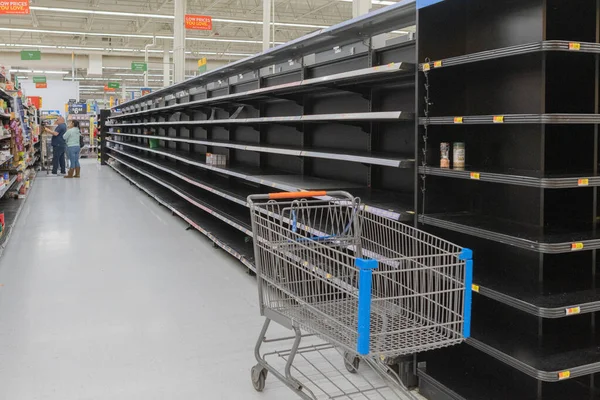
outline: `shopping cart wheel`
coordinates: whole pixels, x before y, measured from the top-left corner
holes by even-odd
[[[267,373],[268,371],[260,365],[257,365],[252,367],[251,373],[251,377],[253,385],[256,391],[261,392],[264,390]]]
[[[355,373],[357,372],[359,367],[360,361],[359,357],[345,351],[344,356],[344,363],[347,370],[351,373]]]

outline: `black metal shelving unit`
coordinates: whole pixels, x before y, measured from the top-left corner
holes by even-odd
[[[159,201],[253,270],[250,222],[246,197],[252,193],[346,189],[362,198],[368,211],[410,223],[414,221],[413,205],[415,170],[414,150],[416,55],[416,42],[410,38],[383,34],[415,24],[415,1],[405,0],[383,11],[379,11],[306,36],[297,40],[120,105],[111,114],[101,113],[100,160]],[[214,164],[207,153],[226,157],[227,163]]]
[[[419,373],[421,390],[433,400],[460,399],[600,399],[596,375],[600,370],[600,339],[596,319],[600,305],[597,250],[600,245],[597,227],[598,212],[599,98],[600,3],[596,0],[572,2],[560,0],[446,0],[417,2],[418,95],[416,209],[418,226],[475,251],[472,335],[465,345],[421,355]],[[440,143],[465,143],[467,165],[463,168],[440,168]]]
[[[464,345],[419,355],[420,390],[432,400],[516,399],[521,400],[600,399],[596,375],[600,370],[599,333],[595,322],[600,311],[598,247],[599,187],[600,2],[596,0],[420,0],[406,1],[313,34],[126,103],[101,117],[100,159],[253,270],[254,266],[246,196],[251,193],[345,189],[362,198],[368,211],[413,224],[475,251],[472,336]],[[466,165],[464,169],[440,168],[440,142],[466,143]],[[383,40],[381,34],[416,23],[418,41]],[[210,163],[207,152],[227,157],[227,165]]]

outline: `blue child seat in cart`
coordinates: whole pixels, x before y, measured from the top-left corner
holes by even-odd
[[[258,365],[253,368],[252,378],[257,390],[263,390],[266,371],[270,371],[303,398],[316,399],[315,395],[291,376],[292,364],[304,331],[317,337],[342,352],[349,371],[355,372],[360,358],[377,370],[386,370],[380,365],[374,365],[374,361],[450,346],[460,343],[470,336],[472,268],[471,251],[399,222],[366,211],[360,201],[345,191],[329,192],[304,192],[249,196],[261,313],[267,318],[256,347]],[[289,353],[285,376],[277,372],[259,355],[270,319],[295,331],[294,345]],[[387,370],[382,374],[385,381],[389,378]],[[409,394],[401,386],[399,392]]]

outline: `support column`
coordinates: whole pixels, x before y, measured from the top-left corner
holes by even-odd
[[[163,87],[166,87],[170,85],[170,60],[169,47],[169,43],[166,39],[164,42],[163,64]]]
[[[174,3],[175,8],[174,31],[174,47],[173,51],[174,71],[174,84],[185,80],[185,28],[184,23],[186,8],[186,0],[175,0]]]
[[[270,37],[271,29],[270,31],[271,21],[271,0],[263,0],[263,51],[270,49],[270,41],[271,43]]]
[[[368,13],[372,5],[372,4],[371,0],[353,0],[353,4],[352,8],[353,14],[353,18],[363,15]]]

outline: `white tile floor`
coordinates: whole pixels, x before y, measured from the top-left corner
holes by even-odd
[[[263,394],[254,393],[248,373],[253,363],[253,346],[262,323],[258,310],[255,281],[237,261],[215,248],[196,232],[185,230],[186,225],[107,167],[99,171],[95,164],[83,164],[81,181],[41,176],[36,181],[0,265],[0,400],[45,400],[260,399],[267,400],[289,398],[290,393],[266,389]]]
[[[263,393],[256,393],[251,384],[249,371],[254,362],[253,347],[263,321],[259,315],[255,280],[238,261],[212,246],[208,240],[194,231],[185,231],[186,224],[107,167],[100,169],[92,160],[83,163],[81,180],[50,178],[41,173],[35,183],[0,265],[0,400],[192,400],[245,399],[278,400],[297,398],[271,376]]]

